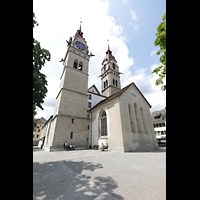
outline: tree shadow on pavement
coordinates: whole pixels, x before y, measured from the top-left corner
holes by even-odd
[[[111,177],[109,176],[107,177],[95,177],[95,182],[94,182],[97,186],[101,188],[110,194],[114,197],[121,200],[124,198],[122,196],[117,194],[112,191],[118,187],[118,185],[116,181],[113,181],[115,180]]]
[[[100,168],[103,168],[102,164],[94,164],[90,162],[86,162],[82,161],[81,162],[67,161],[59,161],[55,162],[39,163],[37,162],[33,163],[33,200],[40,199],[48,200],[55,199],[63,199],[72,200],[76,199],[87,200],[92,200],[100,196],[102,200],[107,199],[113,200],[116,198],[121,200],[124,198],[119,195],[114,193],[113,190],[118,187],[118,184],[114,181],[112,177],[100,177],[102,176],[95,177],[95,181],[94,184],[89,181],[89,176],[80,175],[83,170],[87,170],[94,171]]]

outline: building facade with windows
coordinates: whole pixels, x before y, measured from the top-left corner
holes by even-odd
[[[99,145],[108,143],[110,150],[122,152],[137,151],[148,151],[158,149],[158,144],[154,132],[151,117],[150,111],[149,110],[151,106],[150,105],[134,83],[132,83],[117,92],[113,93],[107,98],[101,101],[89,110],[90,115],[91,125],[89,136],[89,140],[91,145]]]
[[[37,145],[41,137],[41,132],[42,128],[46,122],[46,118],[45,120],[42,116],[40,119],[37,119],[37,124],[33,131],[33,145]]]
[[[164,109],[152,112],[152,117],[153,125],[156,137],[156,138],[158,141],[159,142],[166,142],[166,108]]]
[[[107,97],[102,95],[101,95],[99,91],[98,90],[95,85],[92,85],[88,90],[88,107],[87,111],[88,110],[90,109],[102,100],[103,100]]]
[[[101,77],[101,95],[94,84],[88,90],[89,65],[89,61],[92,55],[89,51],[87,44],[80,26],[73,38],[70,36],[63,64],[63,71],[60,78],[60,86],[56,100],[56,104],[49,128],[45,141],[44,148],[47,151],[53,151],[63,149],[63,144],[66,140],[69,143],[75,144],[77,148],[84,148],[89,145],[91,146],[109,143],[109,150],[124,152],[133,151],[147,151],[159,149],[153,128],[150,111],[151,106],[136,85],[132,83],[123,88],[121,86],[119,67],[115,58],[112,54],[109,45],[102,63],[102,67],[98,70],[102,73],[97,77]]]

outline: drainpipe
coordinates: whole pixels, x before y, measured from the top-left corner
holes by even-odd
[[[92,110],[91,112],[91,149],[93,145],[92,138]]]

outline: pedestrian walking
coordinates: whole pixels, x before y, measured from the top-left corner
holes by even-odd
[[[64,149],[63,150],[67,149],[67,141],[65,141],[63,145]]]

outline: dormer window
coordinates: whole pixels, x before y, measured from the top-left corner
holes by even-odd
[[[158,115],[154,117],[156,121],[157,120],[160,119],[161,114]]]

